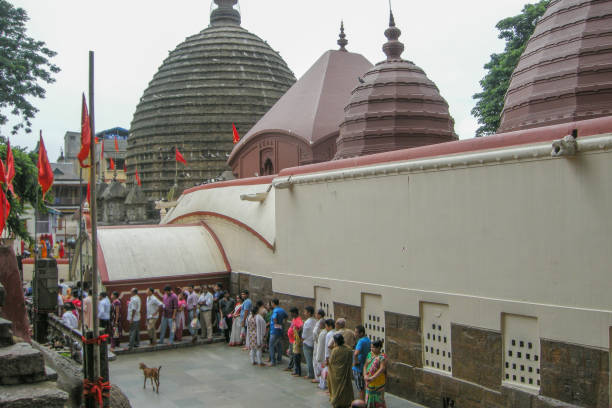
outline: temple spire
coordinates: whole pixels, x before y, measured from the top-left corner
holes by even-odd
[[[389,28],[386,29],[384,33],[388,40],[383,46],[383,50],[387,57],[387,61],[396,60],[401,59],[401,55],[404,50],[404,45],[398,39],[401,34],[401,30],[395,26],[395,22],[392,10],[390,8]]]
[[[240,25],[241,21],[240,11],[234,7],[238,4],[238,0],[212,0],[218,6],[211,11],[210,20],[210,24],[214,26],[229,25]]]
[[[340,30],[339,39],[337,42],[337,43],[340,47],[339,51],[347,51],[345,47],[348,43],[348,40],[346,40],[346,36],[344,32],[344,28],[343,21],[341,21],[341,25]]]

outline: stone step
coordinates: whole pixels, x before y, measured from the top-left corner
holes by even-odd
[[[54,408],[63,408],[68,399],[68,394],[57,388],[54,382],[47,381],[34,384],[27,384],[4,386],[0,386],[0,407],[7,408],[33,408],[37,407]]]
[[[46,380],[49,381],[57,381],[58,377],[58,375],[56,371],[52,368],[46,365],[45,366]]]
[[[0,372],[0,385],[11,385],[40,382],[46,379],[44,360],[42,355],[39,351],[34,349],[28,343],[18,343],[11,346],[0,348],[0,366],[2,369]]]
[[[6,319],[0,318],[0,347],[8,346],[13,344],[12,327],[12,322]]]

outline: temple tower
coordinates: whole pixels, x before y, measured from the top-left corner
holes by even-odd
[[[133,181],[136,165],[142,184],[142,189],[147,197],[156,199],[165,198],[174,183],[176,167],[174,149],[178,148],[187,161],[187,165],[178,164],[177,192],[217,177],[224,171],[229,170],[226,161],[232,148],[232,122],[236,125],[241,135],[245,134],[289,88],[295,81],[294,75],[279,54],[264,41],[240,26],[241,19],[236,0],[214,0],[209,27],[187,39],[170,52],[144,92],[136,109],[131,125],[127,154],[127,166],[128,180]]]
[[[449,113],[447,102],[442,98],[436,85],[428,78],[423,70],[410,61],[400,58],[405,46],[399,39],[401,32],[396,25],[391,11],[389,25],[384,34],[388,40],[382,47],[387,58],[365,74],[353,91],[350,101],[346,106],[344,122],[340,126],[340,132],[337,142],[337,151],[334,159],[338,159],[456,140],[457,136],[454,131],[454,121]]]

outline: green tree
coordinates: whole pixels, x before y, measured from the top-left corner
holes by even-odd
[[[11,208],[7,222],[7,229],[10,234],[30,242],[32,238],[28,233],[23,221],[21,218],[28,206],[34,209],[38,203],[39,211],[44,214],[47,211],[43,204],[41,187],[38,184],[38,171],[35,164],[37,160],[37,154],[34,152],[27,153],[25,149],[15,146],[11,146],[14,158],[15,166],[15,177],[13,181],[15,192],[18,197],[13,196],[11,192],[6,192]],[[0,143],[0,158],[4,163],[6,159],[6,144]],[[50,198],[50,193],[48,193],[46,199]],[[6,191],[6,186],[2,187]]]
[[[51,74],[59,72],[59,68],[48,60],[57,54],[45,47],[45,43],[27,36],[25,23],[29,20],[26,11],[21,8],[16,8],[5,0],[0,0],[0,126],[5,125],[9,118],[2,110],[10,109],[10,114],[18,118],[18,123],[13,126],[11,133],[16,134],[19,129],[24,129],[26,133],[31,132],[31,122],[38,110],[27,99],[31,97],[40,98],[45,98],[45,90],[39,82],[51,83],[55,81]]]
[[[524,6],[521,13],[515,16],[503,19],[495,25],[500,32],[497,37],[506,41],[504,52],[491,55],[490,61],[483,67],[488,71],[483,79],[479,82],[483,91],[474,95],[473,98],[477,100],[476,106],[471,111],[472,115],[476,117],[480,126],[476,132],[476,136],[483,136],[495,133],[499,126],[506,92],[509,86],[512,74],[517,65],[530,37],[534,30],[537,23],[546,9],[551,0],[541,0],[534,4],[528,4]]]

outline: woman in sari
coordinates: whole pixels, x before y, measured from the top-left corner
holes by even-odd
[[[47,258],[47,250],[46,243],[42,237],[41,236],[40,244],[41,258]]]
[[[343,334],[338,333],[333,336],[334,344],[329,360],[329,376],[328,380],[330,384],[330,401],[333,408],[349,408],[354,398],[352,380],[353,351],[345,345]]]
[[[74,299],[72,295],[72,290],[69,286],[66,290],[66,294],[67,295],[63,296],[63,300],[64,304],[69,303],[71,303]]]
[[[112,293],[111,302],[110,323],[111,321],[111,349],[113,349],[120,346],[121,328],[122,319],[121,318],[121,302],[119,299],[119,293],[115,291]]]
[[[175,337],[177,341],[182,341],[182,336],[185,325],[185,316],[186,302],[184,292],[183,294],[182,290],[178,296],[178,308],[175,320],[176,331],[175,332]]]
[[[240,346],[242,341],[241,337],[242,321],[240,317],[240,313],[242,308],[242,300],[238,295],[236,298],[236,304],[232,316],[233,317],[232,324],[232,328],[230,338],[229,346]]]
[[[386,355],[381,352],[382,346],[382,340],[376,340],[371,345],[371,350],[367,357],[364,367],[364,379],[366,387],[366,408],[386,408],[386,405],[384,397],[384,388],[386,384]]]
[[[261,313],[264,310],[262,301],[258,301],[256,305],[252,309],[247,321],[247,329],[249,333],[249,345],[248,343],[251,364],[263,366],[262,357],[263,344],[265,333],[265,321]]]

